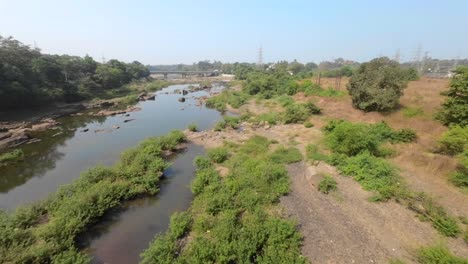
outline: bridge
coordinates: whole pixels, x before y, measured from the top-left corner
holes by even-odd
[[[184,78],[189,75],[203,77],[210,77],[217,76],[221,73],[219,70],[199,71],[181,71],[175,70],[173,71],[150,71],[151,76],[152,75],[163,75],[166,80],[169,74],[170,75],[180,75]]]

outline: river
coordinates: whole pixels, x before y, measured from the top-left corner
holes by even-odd
[[[60,129],[36,134],[42,141],[21,147],[26,155],[25,160],[13,165],[0,168],[0,209],[10,211],[20,206],[30,204],[45,198],[58,189],[61,185],[70,183],[88,168],[99,164],[112,165],[117,161],[121,152],[136,145],[140,141],[148,137],[163,135],[174,129],[185,129],[190,123],[195,123],[201,131],[211,127],[223,117],[218,111],[201,106],[196,106],[196,98],[209,95],[208,91],[199,91],[187,94],[185,103],[177,101],[182,95],[174,92],[178,90],[186,89],[189,85],[174,85],[157,92],[154,101],[139,102],[140,111],[130,113],[130,116],[121,115],[106,117],[98,117],[86,115],[60,118]],[[80,247],[85,248],[93,258],[93,263],[134,263],[138,261],[139,255],[147,246],[157,233],[164,232],[167,228],[171,214],[176,211],[182,211],[189,207],[192,197],[189,187],[195,171],[192,161],[197,155],[203,154],[203,148],[190,143],[184,151],[174,156],[172,165],[165,172],[164,179],[161,184],[161,190],[156,196],[138,199],[124,203],[122,207],[107,213],[100,222],[79,238]],[[220,85],[212,89],[223,89]],[[129,122],[123,122],[127,119],[135,119]],[[105,130],[97,133],[96,130]]]

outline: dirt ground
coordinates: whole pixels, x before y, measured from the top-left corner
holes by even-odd
[[[281,203],[285,215],[297,220],[301,232],[304,236],[303,253],[313,263],[388,263],[390,259],[397,258],[414,264],[414,253],[417,248],[440,242],[446,243],[454,254],[468,258],[468,248],[461,238],[455,239],[442,237],[429,223],[420,221],[413,212],[395,202],[377,203],[368,202],[371,193],[362,189],[360,185],[349,177],[342,176],[332,167],[324,163],[314,164],[301,163],[289,165],[288,169],[291,179],[291,191],[289,195],[282,198]],[[447,80],[425,79],[410,83],[401,100],[402,107],[422,108],[422,115],[409,118],[403,115],[401,110],[389,114],[367,113],[354,109],[348,96],[341,98],[305,97],[299,94],[294,98],[299,101],[312,100],[323,110],[323,114],[309,119],[315,126],[311,129],[299,124],[269,126],[265,125],[259,126],[243,123],[240,130],[187,132],[189,140],[206,147],[214,147],[222,145],[224,141],[242,142],[254,135],[261,135],[271,139],[278,140],[280,144],[295,146],[304,153],[306,145],[311,143],[321,145],[324,138],[320,129],[330,118],[340,118],[352,121],[373,123],[385,120],[392,128],[411,128],[417,131],[418,139],[416,143],[396,145],[396,154],[391,160],[400,170],[401,174],[414,190],[420,190],[430,194],[445,208],[451,213],[457,216],[468,216],[468,196],[447,182],[447,175],[455,168],[456,162],[453,158],[433,153],[437,140],[446,129],[431,118],[444,98],[439,93],[446,89],[448,84]],[[338,182],[338,191],[330,195],[321,194],[317,189],[317,184],[325,174],[332,176]],[[253,101],[236,111],[248,110],[254,113],[265,113],[277,107],[269,105],[258,105]]]

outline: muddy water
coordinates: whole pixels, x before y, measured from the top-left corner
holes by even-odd
[[[146,137],[162,135],[174,129],[185,129],[189,123],[196,123],[200,129],[205,129],[214,125],[221,117],[220,112],[201,106],[195,106],[196,100],[192,97],[199,97],[209,94],[204,91],[190,93],[185,96],[187,100],[183,104],[177,101],[182,95],[172,93],[177,89],[185,89],[189,85],[175,85],[158,92],[155,101],[147,101],[137,104],[143,110],[132,113],[128,116],[120,115],[112,117],[91,117],[85,116],[69,117],[58,120],[62,123],[61,130],[53,131],[48,131],[37,136],[43,141],[22,147],[26,155],[26,160],[15,165],[0,168],[0,209],[12,210],[20,205],[28,204],[45,198],[51,193],[55,192],[60,185],[69,183],[78,177],[82,171],[98,164],[111,165],[119,158],[119,154],[124,150],[135,145]],[[123,122],[127,119],[136,119],[129,122]],[[95,130],[106,130],[103,132],[95,132]],[[112,128],[119,125],[119,129]],[[88,129],[87,133],[82,131]]]
[[[165,171],[165,178],[161,185],[161,190],[156,196],[132,201],[125,204],[119,211],[110,213],[96,226],[81,238],[81,242],[82,246],[87,247],[90,254],[93,258],[92,263],[110,263],[117,264],[138,263],[140,253],[147,248],[150,242],[156,234],[164,232],[168,227],[170,216],[174,212],[186,210],[189,206],[192,199],[192,195],[189,186],[195,174],[195,169],[193,165],[193,159],[198,155],[203,155],[203,148],[196,145],[189,145],[185,151],[176,155],[171,167]]]

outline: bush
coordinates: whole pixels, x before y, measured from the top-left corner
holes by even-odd
[[[466,190],[468,190],[468,148],[465,148],[464,152],[460,154],[457,156],[459,163],[455,172],[452,173],[449,177],[449,181],[456,186],[462,188]]]
[[[319,183],[318,188],[319,191],[325,194],[328,194],[333,191],[337,190],[337,183],[331,176],[325,175]]]
[[[261,114],[256,117],[256,121],[259,122],[266,122],[271,125],[275,125],[281,122],[281,116],[276,112],[270,112],[268,113]]]
[[[229,153],[227,149],[223,147],[219,147],[217,148],[211,149],[207,151],[207,155],[210,160],[216,163],[221,163],[228,159],[229,155]]]
[[[221,131],[226,128],[226,123],[223,119],[222,121],[217,122],[214,127],[214,129],[213,127],[214,131]]]
[[[456,125],[452,127],[446,132],[445,132],[439,140],[439,144],[438,151],[445,154],[451,155],[455,155],[461,153],[466,149],[468,149],[468,126],[463,127]]]
[[[286,106],[286,109],[284,113],[284,121],[286,124],[295,123],[300,123],[308,119],[310,112],[304,105],[300,104],[294,104]]]
[[[386,156],[387,151],[380,147],[381,144],[387,141],[394,143],[401,142],[411,142],[417,137],[414,131],[410,129],[405,129],[394,131],[384,122],[373,124],[352,123],[347,121],[339,120],[331,120],[324,128],[326,135],[326,140],[329,147],[335,152],[345,154],[348,156],[352,156],[367,151],[376,156]]]
[[[373,60],[367,63],[363,63],[351,78],[347,88],[352,99],[353,105],[357,108],[366,111],[386,111],[391,110],[397,107],[399,103],[399,98],[403,95],[403,91],[406,87],[408,82],[405,76],[405,71],[401,69],[398,63],[385,57],[381,57]]]
[[[188,125],[188,130],[193,132],[197,132],[198,130],[198,129],[196,124],[193,123]]]
[[[307,159],[308,158],[309,160],[318,161],[327,161],[328,159],[329,158],[325,155],[319,152],[318,148],[316,145],[310,144],[306,146]]]
[[[407,117],[411,117],[420,116],[424,114],[424,113],[423,109],[418,107],[418,108],[405,107],[402,111],[403,116]]]
[[[206,106],[212,108],[214,108],[221,112],[225,111],[226,107],[227,103],[228,104],[234,108],[238,108],[247,102],[249,95],[242,92],[233,91],[227,90],[224,91],[218,95],[208,98],[206,102]]]
[[[308,102],[304,104],[304,107],[308,110],[309,114],[316,115],[320,114],[321,113],[321,109],[317,107],[314,103],[310,102]]]
[[[187,212],[177,212],[173,214],[172,215],[170,219],[169,231],[172,237],[179,238],[183,236],[190,228],[190,227],[192,220],[191,215]]]
[[[371,198],[375,201],[384,201],[396,196],[400,185],[400,178],[397,173],[396,169],[383,159],[381,158],[375,157],[368,152],[364,152],[352,157],[348,157],[341,155],[334,154],[331,158],[331,163],[336,166],[343,174],[351,176],[363,186],[363,188],[369,191],[376,191],[378,195]]]
[[[391,134],[390,140],[393,142],[401,142],[406,143],[413,142],[417,137],[416,133],[414,130],[410,129],[401,129]]]
[[[302,160],[302,155],[298,149],[293,147],[289,148],[285,148],[282,146],[280,146],[272,153],[270,157],[273,162],[277,163],[281,163],[288,164],[298,162]]]
[[[425,247],[418,250],[417,254],[417,258],[420,263],[429,264],[468,264],[468,260],[454,255],[449,251],[447,247],[440,245],[434,245],[436,246]]]
[[[304,127],[309,128],[313,127],[314,126],[311,122],[307,121],[305,122],[304,123]]]
[[[20,149],[15,149],[12,151],[1,154],[0,155],[0,166],[5,165],[9,165],[7,164],[13,163],[24,158],[24,152]]]
[[[142,255],[142,263],[249,263],[253,262],[266,263],[305,263],[306,259],[300,255],[301,238],[294,223],[288,220],[282,219],[279,215],[270,213],[273,207],[279,202],[279,198],[289,191],[289,179],[284,165],[275,163],[271,158],[272,153],[268,151],[269,140],[263,137],[253,137],[243,144],[238,146],[227,164],[230,174],[222,178],[214,167],[198,170],[192,186],[195,196],[190,209],[192,213],[191,225],[188,218],[179,225],[183,231],[176,234],[186,233],[190,228],[190,243],[184,243],[185,239],[175,239],[171,231],[157,237]],[[175,222],[171,221],[169,230],[174,230]]]
[[[441,121],[445,125],[449,126],[453,125],[468,126],[468,67],[464,66],[463,67],[459,67],[455,70],[455,74],[451,81],[450,85],[449,90],[441,94],[447,96],[446,101],[442,105],[442,109],[436,116],[437,119]]]

